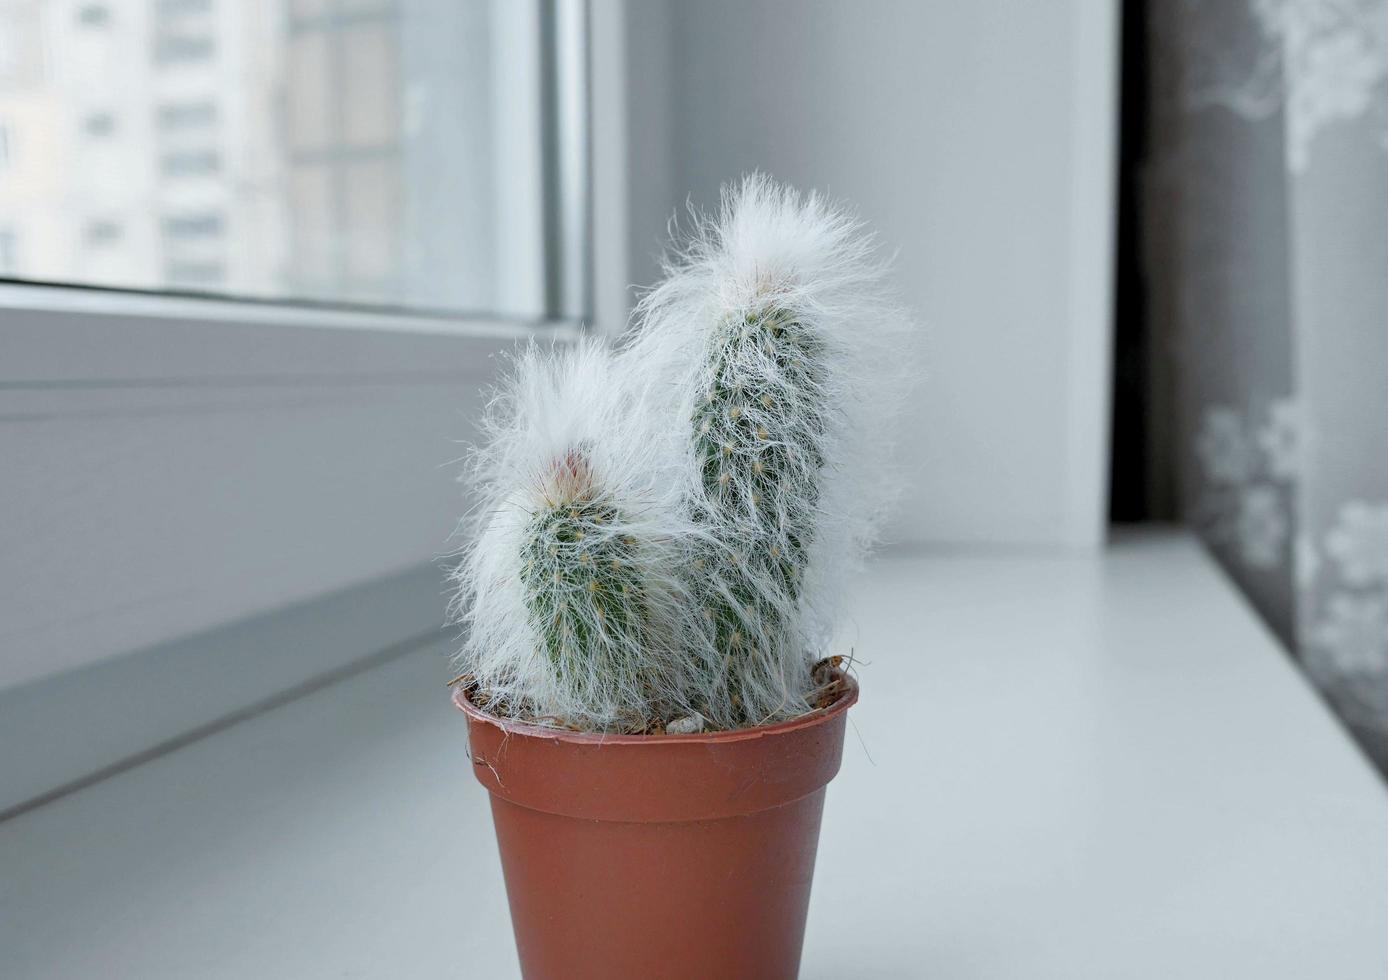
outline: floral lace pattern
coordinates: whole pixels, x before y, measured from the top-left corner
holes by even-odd
[[[1154,177],[1150,230],[1168,254],[1155,253],[1146,270],[1170,295],[1179,399],[1194,409],[1178,446],[1188,465],[1182,507],[1188,519],[1388,776],[1388,399],[1380,366],[1388,352],[1388,283],[1381,244],[1388,221],[1388,0],[1184,0],[1148,6],[1153,41]]]
[[[1206,408],[1193,447],[1203,476],[1198,522],[1207,539],[1247,570],[1272,571],[1284,568],[1291,559],[1290,547],[1292,482],[1297,470],[1296,410],[1289,400],[1276,400],[1268,406],[1259,425],[1254,422],[1256,416],[1222,404]]]
[[[1202,45],[1200,70],[1192,72],[1186,101],[1193,106],[1219,104],[1247,118],[1264,118],[1278,110],[1284,110],[1288,168],[1299,173],[1308,166],[1313,141],[1319,132],[1337,122],[1370,117],[1379,144],[1388,150],[1388,110],[1382,103],[1388,99],[1388,0],[1249,0],[1248,10],[1256,24],[1259,36],[1252,52],[1239,52],[1230,46]],[[1198,9],[1203,0],[1186,0]]]
[[[1369,586],[1377,584],[1388,584],[1388,503],[1370,503],[1353,499],[1342,506],[1335,526],[1327,533],[1325,541],[1326,552],[1338,563],[1340,575],[1344,582],[1351,586]]]
[[[1388,502],[1373,503],[1353,499],[1343,504],[1333,525],[1325,535],[1323,546],[1333,573],[1320,614],[1306,632],[1304,639],[1308,649],[1308,661],[1317,677],[1333,684],[1359,675],[1388,676]]]
[[[1359,595],[1338,594],[1330,596],[1324,617],[1317,621],[1309,632],[1309,639],[1314,651],[1328,661],[1328,665],[1335,673],[1344,675],[1365,674],[1377,675],[1388,672],[1388,599],[1380,595]]]

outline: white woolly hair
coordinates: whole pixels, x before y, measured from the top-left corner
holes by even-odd
[[[644,397],[662,403],[673,428],[684,430],[683,491],[697,523],[715,532],[725,553],[708,554],[690,588],[702,601],[718,668],[702,699],[720,725],[752,725],[805,710],[812,683],[810,668],[832,636],[847,575],[860,567],[897,492],[892,437],[917,335],[912,323],[888,295],[876,243],[853,214],[817,194],[802,195],[755,173],[723,191],[720,210],[707,216],[691,209],[692,225],[666,258],[664,281],[643,297],[620,358],[645,380]]]
[[[472,454],[467,478],[475,499],[462,558],[453,575],[458,590],[451,612],[468,630],[457,664],[476,686],[477,697],[502,714],[590,730],[641,730],[649,723],[690,715],[699,675],[709,670],[687,638],[699,632],[681,568],[696,531],[690,523],[678,480],[670,472],[669,429],[633,402],[635,386],[606,349],[591,341],[567,351],[544,351],[533,345],[517,354],[512,372],[491,398],[482,423],[482,446]]]

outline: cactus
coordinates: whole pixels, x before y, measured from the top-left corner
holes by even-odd
[[[812,668],[832,636],[843,572],[859,564],[879,525],[891,492],[889,425],[910,357],[910,321],[882,298],[881,268],[858,222],[813,194],[805,198],[755,175],[728,192],[716,217],[696,217],[692,233],[667,266],[666,279],[642,300],[634,329],[615,357],[590,342],[554,359],[530,348],[485,415],[486,444],[472,460],[478,517],[456,579],[455,613],[470,630],[458,660],[482,699],[502,713],[599,731],[694,731],[704,726],[744,727],[798,714],[811,707]]]
[[[897,366],[909,360],[908,321],[881,297],[880,266],[872,259],[873,245],[856,221],[816,196],[802,197],[757,175],[726,191],[721,212],[711,218],[696,215],[692,234],[667,265],[665,280],[642,301],[638,329],[622,356],[647,367],[663,364],[650,388],[671,392],[672,413],[689,427],[686,492],[693,520],[710,532],[688,571],[691,592],[704,604],[706,637],[718,674],[705,685],[706,711],[727,727],[753,725],[805,711],[812,685],[811,668],[832,631],[839,570],[859,563],[884,511],[890,480],[886,431],[899,385]]]
[[[472,470],[480,501],[476,539],[454,576],[461,589],[456,611],[470,629],[459,663],[488,697],[511,712],[599,730],[642,728],[652,720],[687,714],[687,654],[679,640],[691,607],[678,576],[685,520],[667,479],[657,474],[659,435],[642,428],[627,385],[600,346],[586,344],[552,361],[533,348],[521,357],[513,375],[486,415],[491,447],[474,458]]]
[[[715,324],[707,348],[706,389],[700,391],[692,417],[696,455],[700,470],[699,519],[715,528],[726,550],[722,557],[706,547],[700,559],[713,645],[724,657],[726,676],[722,679],[732,724],[747,724],[804,709],[794,676],[783,676],[784,667],[801,661],[804,641],[795,616],[817,520],[818,484],[815,476],[824,463],[822,440],[829,429],[823,388],[824,372],[812,328],[792,311],[772,303]],[[773,691],[774,705],[763,693]]]
[[[601,700],[603,687],[638,691],[646,682],[642,674],[651,649],[658,644],[638,537],[626,531],[622,512],[595,482],[581,448],[572,448],[552,464],[539,505],[523,533],[521,582],[526,606],[554,671],[582,702]]]

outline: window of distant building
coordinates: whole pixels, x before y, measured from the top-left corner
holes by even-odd
[[[115,220],[101,219],[90,222],[87,226],[85,236],[87,244],[93,246],[106,246],[114,243],[121,238],[123,231],[121,224]]]
[[[156,124],[162,132],[172,133],[198,129],[214,125],[218,117],[216,104],[207,100],[193,102],[169,103],[159,106],[156,115]]]
[[[222,236],[224,225],[223,215],[213,212],[204,212],[177,215],[165,217],[162,222],[162,232],[167,239],[181,240],[203,239]]]
[[[101,111],[88,114],[83,122],[83,131],[90,138],[103,138],[111,136],[116,130],[116,118],[112,112]]]
[[[161,159],[161,173],[166,177],[174,178],[216,175],[221,169],[221,157],[218,152],[211,150],[203,151],[186,151],[165,153]]]
[[[89,28],[104,28],[108,26],[111,19],[110,10],[106,4],[96,3],[89,3],[79,6],[77,13],[77,21],[81,26]]]

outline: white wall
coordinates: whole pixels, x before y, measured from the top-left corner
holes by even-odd
[[[928,328],[927,363],[907,421],[906,451],[918,481],[895,532],[900,540],[1092,546],[1102,540],[1106,504],[1110,265],[1115,137],[1117,14],[1113,0],[956,0],[950,3],[909,0],[701,0],[697,3],[627,4],[626,102],[633,145],[627,233],[632,280],[648,283],[665,221],[688,195],[701,205],[714,201],[719,184],[755,167],[801,186],[822,188],[855,204],[898,254],[896,284]]]

